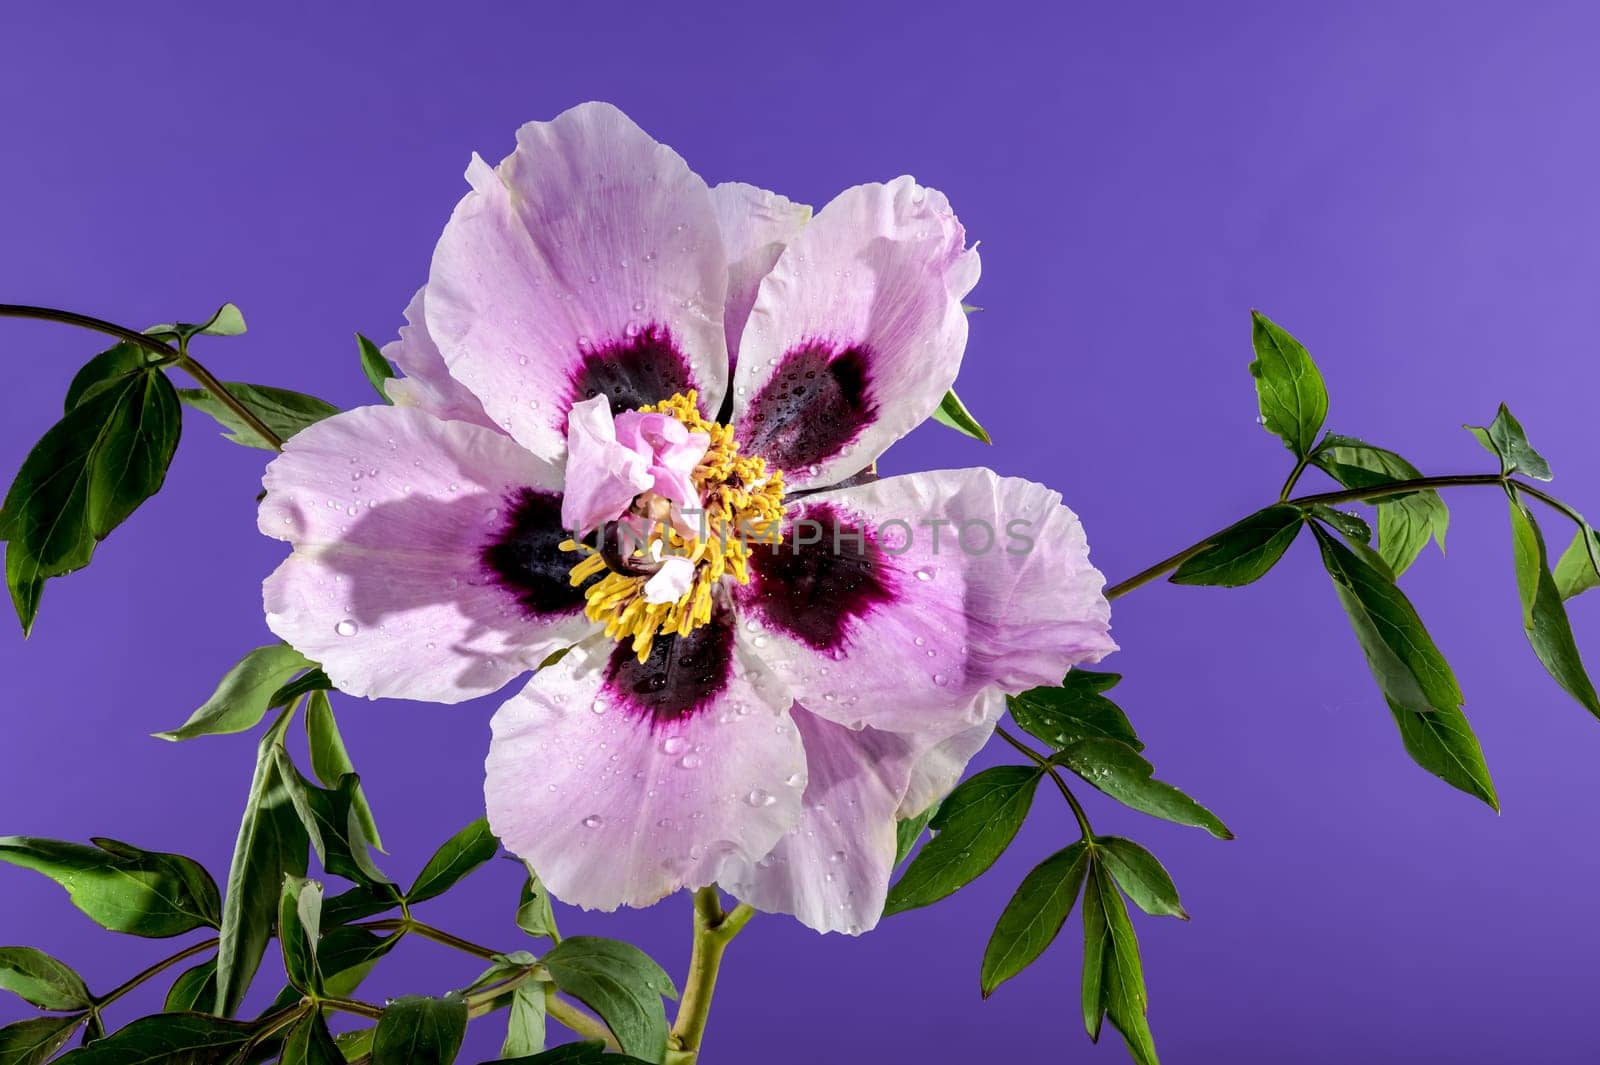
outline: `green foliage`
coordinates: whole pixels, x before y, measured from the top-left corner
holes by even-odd
[[[214,1004],[216,995],[216,961],[214,957],[183,972],[175,979],[164,1001],[163,1012],[172,1013],[209,1011]]]
[[[69,1053],[60,1059],[63,1065],[217,1065],[229,1061],[251,1041],[259,1029],[256,1024],[228,1020],[208,1015],[190,1013],[186,1014],[160,1014],[139,1019],[110,1035]]]
[[[364,335],[356,333],[362,370],[366,378],[384,402],[392,404],[385,387],[385,382],[398,376],[396,369],[382,353],[378,346]]]
[[[1449,520],[1449,510],[1436,490],[1426,489],[1381,498],[1375,504],[1378,516],[1378,552],[1390,572],[1398,577],[1407,570],[1432,538],[1443,551]],[[1413,465],[1396,453],[1355,438],[1329,434],[1319,443],[1311,461],[1346,488],[1369,488],[1422,478],[1422,474]]]
[[[1497,795],[1478,741],[1462,711],[1455,708],[1426,711],[1412,710],[1385,699],[1400,732],[1405,749],[1419,766],[1460,790],[1479,798],[1495,810],[1499,810]]]
[[[1600,716],[1600,700],[1582,662],[1558,586],[1550,569],[1543,536],[1531,512],[1513,490],[1509,495],[1517,583],[1522,605],[1524,629],[1535,654],[1553,679],[1591,713]]]
[[[1414,607],[1389,577],[1317,526],[1315,531],[1323,560],[1360,643],[1372,673],[1386,697],[1398,705],[1416,711],[1459,709],[1464,699],[1450,667],[1427,632]]]
[[[563,1045],[536,1055],[498,1060],[484,1065],[647,1065],[639,1059],[625,1055],[607,1053],[602,1042],[578,1042]]]
[[[172,937],[199,927],[218,927],[220,904],[216,884],[199,864],[181,855],[143,850],[108,838],[93,838],[94,846],[30,837],[0,837],[0,860],[42,873],[66,889],[74,905],[103,927],[113,931],[153,938]]]
[[[528,875],[521,889],[516,915],[516,924],[521,930],[534,937],[557,939],[559,935],[548,892],[531,867],[527,867]]]
[[[454,835],[429,860],[406,895],[407,902],[414,904],[440,895],[477,868],[492,859],[499,849],[499,842],[490,829],[486,818],[480,817]]]
[[[1158,1061],[1146,1018],[1147,994],[1136,936],[1121,896],[1107,870],[1098,862],[1091,864],[1086,880],[1082,910],[1085,941],[1081,992],[1084,1023],[1089,1036],[1097,1042],[1104,1017],[1108,1017],[1123,1037],[1130,1054],[1139,1065],[1154,1065]]]
[[[156,325],[144,330],[146,334],[163,341],[185,342],[197,335],[224,337],[243,335],[247,328],[241,311],[234,303],[224,303],[205,323],[181,323]]]
[[[42,1009],[62,1011],[85,1009],[92,1005],[92,999],[81,977],[67,965],[41,951],[27,947],[0,947],[0,988],[12,992],[27,1002]]]
[[[1183,908],[1175,886],[1166,870],[1150,852],[1131,840],[1113,836],[1096,836],[1094,842],[1098,859],[1127,896],[1146,913],[1155,916],[1171,916],[1188,921],[1188,914]]]
[[[1044,860],[1027,875],[1003,911],[986,947],[980,973],[981,992],[986,998],[1001,984],[1032,964],[1055,939],[1075,903],[1091,862],[1090,845],[1081,839]]]
[[[958,890],[988,869],[1011,842],[1027,815],[1042,772],[1038,767],[1001,766],[989,769],[963,782],[944,800],[931,824],[937,833],[920,850],[898,882],[889,890],[884,916],[930,904]]]
[[[896,855],[893,863],[897,866],[907,858],[922,837],[932,819],[937,813],[940,804],[935,803],[914,817],[896,820]]]
[[[1558,561],[1553,574],[1556,589],[1563,600],[1568,599],[1594,587],[1600,586],[1600,533],[1585,522],[1580,527]]]
[[[507,1033],[499,1053],[505,1058],[538,1053],[544,1049],[546,1036],[546,986],[536,982],[524,982],[516,987],[512,993],[507,1022]]]
[[[940,404],[932,414],[933,420],[985,444],[993,444],[989,434],[964,405],[953,389],[947,391]]]
[[[1465,426],[1486,449],[1499,458],[1503,475],[1521,474],[1542,481],[1550,481],[1553,475],[1547,462],[1529,443],[1521,425],[1505,405],[1501,404],[1493,421],[1488,427]]]
[[[1252,341],[1255,357],[1249,368],[1255,382],[1262,424],[1281,439],[1298,460],[1310,453],[1327,414],[1328,396],[1320,373],[1304,347],[1291,335],[1259,312],[1252,312]]]
[[[59,1051],[72,1037],[85,1020],[85,1013],[77,1013],[63,1016],[42,1016],[21,1021],[0,1028],[0,1065],[41,1065]]]
[[[280,1065],[344,1065],[346,1058],[343,1051],[331,1034],[321,1012],[314,1010],[306,1013],[290,1031],[284,1042],[283,1050],[279,1059]]]
[[[328,697],[323,690],[313,691],[306,703],[305,719],[311,766],[316,777],[327,787],[337,789],[344,777],[355,774],[355,769],[338,726]],[[352,796],[352,807],[359,821],[362,835],[371,846],[381,851],[382,845],[374,815],[365,794],[357,787]]]
[[[7,541],[7,582],[26,635],[37,616],[44,581],[87,566],[97,545],[163,484],[182,429],[175,389],[159,369],[140,366],[130,371],[126,355],[113,356],[114,348],[91,362],[74,382],[73,404],[27,455],[0,509],[0,538]]]
[[[372,1065],[447,1065],[454,1060],[463,1039],[468,1018],[467,1004],[461,996],[452,994],[443,997],[405,996],[392,1001],[377,1024],[372,1050]]]
[[[1278,504],[1253,514],[1211,538],[1203,549],[1183,562],[1169,578],[1173,583],[1235,587],[1251,583],[1267,573],[1283,555],[1298,534],[1303,522],[1303,514],[1297,506]]]
[[[316,397],[280,388],[228,381],[224,386],[231,395],[280,438],[286,441],[303,429],[338,412],[338,408]],[[209,415],[224,429],[224,439],[244,446],[265,450],[276,450],[275,445],[263,437],[214,394],[207,389],[181,389],[177,395],[183,404]]]
[[[1057,750],[1084,738],[1099,737],[1119,740],[1140,751],[1143,747],[1125,713],[1104,694],[1121,680],[1121,674],[1074,669],[1069,672],[1060,686],[1034,688],[1007,698],[1007,705],[1013,718],[1022,729]]]
[[[1179,824],[1201,828],[1220,839],[1233,839],[1233,834],[1214,814],[1178,789],[1153,777],[1153,766],[1130,746],[1114,739],[1089,738],[1075,742],[1052,757],[1050,761],[1066,766],[1092,786],[1133,809]]]
[[[300,653],[282,642],[255,649],[248,653],[227,672],[212,695],[178,728],[154,734],[159,738],[171,741],[181,741],[200,736],[237,733],[255,727],[270,708],[287,704],[278,697],[279,690],[295,676],[315,666]]]
[[[307,993],[320,992],[322,982],[317,960],[317,951],[321,928],[321,907],[323,892],[321,884],[300,877],[290,876],[285,878],[281,894],[277,927],[287,977],[293,987]]]
[[[231,864],[221,922],[218,960],[216,1013],[229,1017],[237,1010],[260,963],[277,916],[280,892],[286,876],[304,877],[307,871],[309,836],[294,805],[291,780],[285,777],[277,757],[291,714],[285,710],[260,741],[255,767]]]
[[[657,1062],[665,1052],[668,1029],[662,998],[677,999],[677,991],[665,971],[638,948],[616,940],[587,936],[565,938],[540,960],[557,987],[590,1007],[609,1026],[624,1052]]]

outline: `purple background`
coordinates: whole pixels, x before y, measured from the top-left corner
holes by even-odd
[[[1600,244],[1593,8],[1442,5],[1085,5],[1046,14],[1044,4],[818,5],[779,11],[747,2],[727,5],[279,4],[261,16],[218,13],[218,5],[12,5],[0,19],[0,299],[65,306],[138,326],[239,301],[252,329],[200,352],[220,375],[297,387],[346,405],[369,402],[351,331],[391,338],[453,203],[471,150],[499,159],[518,125],[595,96],[615,101],[710,180],[745,179],[820,205],[843,186],[909,171],[947,192],[986,258],[961,392],[998,438],[989,450],[932,425],[916,432],[884,464],[893,471],[982,463],[1057,486],[1087,523],[1097,563],[1115,581],[1270,498],[1285,472],[1286,452],[1254,424],[1246,311],[1259,306],[1298,334],[1321,360],[1333,397],[1330,426],[1396,447],[1430,473],[1486,470],[1486,457],[1458,426],[1509,402],[1559,473],[1558,490],[1600,511],[1592,429]],[[1119,692],[1163,774],[1218,810],[1240,836],[1229,844],[1092,801],[1097,828],[1134,835],[1166,860],[1194,921],[1138,920],[1163,1058],[1183,1062],[1590,1061],[1595,916],[1594,775],[1600,728],[1541,674],[1519,629],[1503,500],[1470,488],[1453,493],[1449,561],[1430,550],[1405,582],[1458,672],[1506,808],[1501,818],[1409,764],[1308,541],[1260,585],[1237,591],[1152,586],[1117,604]],[[50,585],[35,637],[0,639],[7,721],[0,751],[0,831],[78,838],[102,833],[226,865],[254,751],[244,736],[167,746],[145,734],[180,722],[239,653],[266,640],[257,587],[283,550],[255,533],[252,496],[265,454],[224,444],[194,416],[164,493],[102,547],[90,571]],[[1091,1048],[1078,1028],[1076,934],[983,1004],[976,969],[993,918],[1030,864],[1072,837],[1068,813],[1044,792],[1018,843],[991,874],[947,903],[893,919],[866,939],[820,938],[783,917],[760,918],[733,949],[708,1038],[708,1062],[1123,1060],[1115,1039]],[[493,698],[454,708],[336,701],[402,879],[478,809]],[[43,877],[0,868],[0,941],[40,945],[79,966],[102,991],[169,946],[99,932]],[[5,322],[0,465],[11,471],[56,413],[68,377],[97,340],[61,327]],[[499,861],[424,914],[459,933],[514,949],[515,867]],[[690,914],[685,898],[614,918],[562,909],[565,928],[634,938],[682,975]],[[441,991],[472,976],[473,963],[420,942],[402,949],[368,992]],[[1600,630],[1600,596],[1573,609],[1583,646]],[[465,1061],[493,1056],[499,1029],[476,1023]]]

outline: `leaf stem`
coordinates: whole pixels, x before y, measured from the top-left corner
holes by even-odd
[[[319,997],[315,1000],[318,1005],[375,1020],[381,1018],[384,1008],[372,1004],[352,999],[333,997]]]
[[[1279,502],[1286,502],[1289,496],[1309,462],[1309,456],[1302,456],[1298,460],[1285,482],[1280,492]]]
[[[1562,511],[1577,521],[1583,520],[1575,512],[1552,496],[1522,481],[1509,478],[1501,474],[1466,474],[1417,478],[1358,488],[1349,488],[1305,495],[1280,501],[1302,507],[1377,500],[1388,496],[1449,487],[1494,485],[1499,486],[1512,485]],[[1207,547],[1223,530],[1219,531],[1108,588],[1104,593],[1107,599],[1116,599],[1164,575]]]
[[[105,994],[94,999],[94,1006],[97,1010],[119,999],[126,994],[167,969],[183,961],[217,947],[220,939],[213,937],[190,946],[153,964],[135,975]]]
[[[755,912],[749,905],[742,903],[725,913],[718,889],[714,885],[699,889],[694,896],[694,935],[689,972],[685,982],[681,1004],[669,1038],[668,1065],[692,1065],[697,1060],[704,1034],[723,955],[728,945],[750,920]]]
[[[1086,812],[1079,801],[1061,776],[1056,766],[1047,758],[1018,739],[1001,727],[996,726],[995,732],[1000,738],[1040,766],[1053,780],[1070,807],[1078,824],[1082,838],[1087,841],[1092,841],[1093,833]]]
[[[165,364],[177,365],[214,396],[275,449],[282,451],[284,440],[264,423],[184,348],[176,349],[143,333],[97,318],[59,309],[15,304],[0,304],[0,316],[50,321],[75,326],[115,337],[160,357]]]

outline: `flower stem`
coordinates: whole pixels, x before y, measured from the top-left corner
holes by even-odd
[[[176,349],[150,336],[117,324],[69,311],[28,305],[0,304],[0,317],[13,317],[49,321],[76,326],[109,335],[139,347],[159,357],[164,364],[178,365],[276,450],[282,451],[284,441],[185,349]]]
[[[1295,506],[1332,505],[1349,502],[1371,501],[1398,494],[1450,487],[1491,485],[1504,487],[1510,485],[1544,502],[1577,521],[1583,520],[1576,512],[1556,498],[1535,487],[1500,474],[1467,474],[1418,478],[1359,488],[1350,488],[1301,496],[1283,501]],[[1163,576],[1203,550],[1220,534],[1220,531],[1158,562],[1127,579],[1107,588],[1105,593],[1106,599],[1116,599]]]
[[[214,937],[189,946],[153,964],[95,1000],[94,1007],[98,1009],[115,1001],[142,984],[169,968],[183,961],[217,947],[220,940]]]
[[[1093,833],[1086,812],[1059,772],[1057,768],[1050,760],[1019,740],[1004,729],[997,726],[994,732],[1004,741],[1043,768],[1052,779],[1065,798],[1077,821],[1082,838],[1087,841],[1092,841]]]
[[[723,955],[728,945],[754,915],[754,909],[743,903],[724,913],[720,896],[714,885],[696,891],[694,898],[694,934],[689,973],[686,979],[679,1010],[669,1038],[668,1065],[692,1065],[696,1062],[703,1038]]]

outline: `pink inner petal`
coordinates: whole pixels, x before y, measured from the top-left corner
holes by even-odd
[[[634,498],[653,484],[648,454],[619,441],[619,435],[606,397],[599,396],[575,405],[569,414],[568,452],[561,520],[567,528],[581,535],[606,522],[615,520],[628,510]]]

